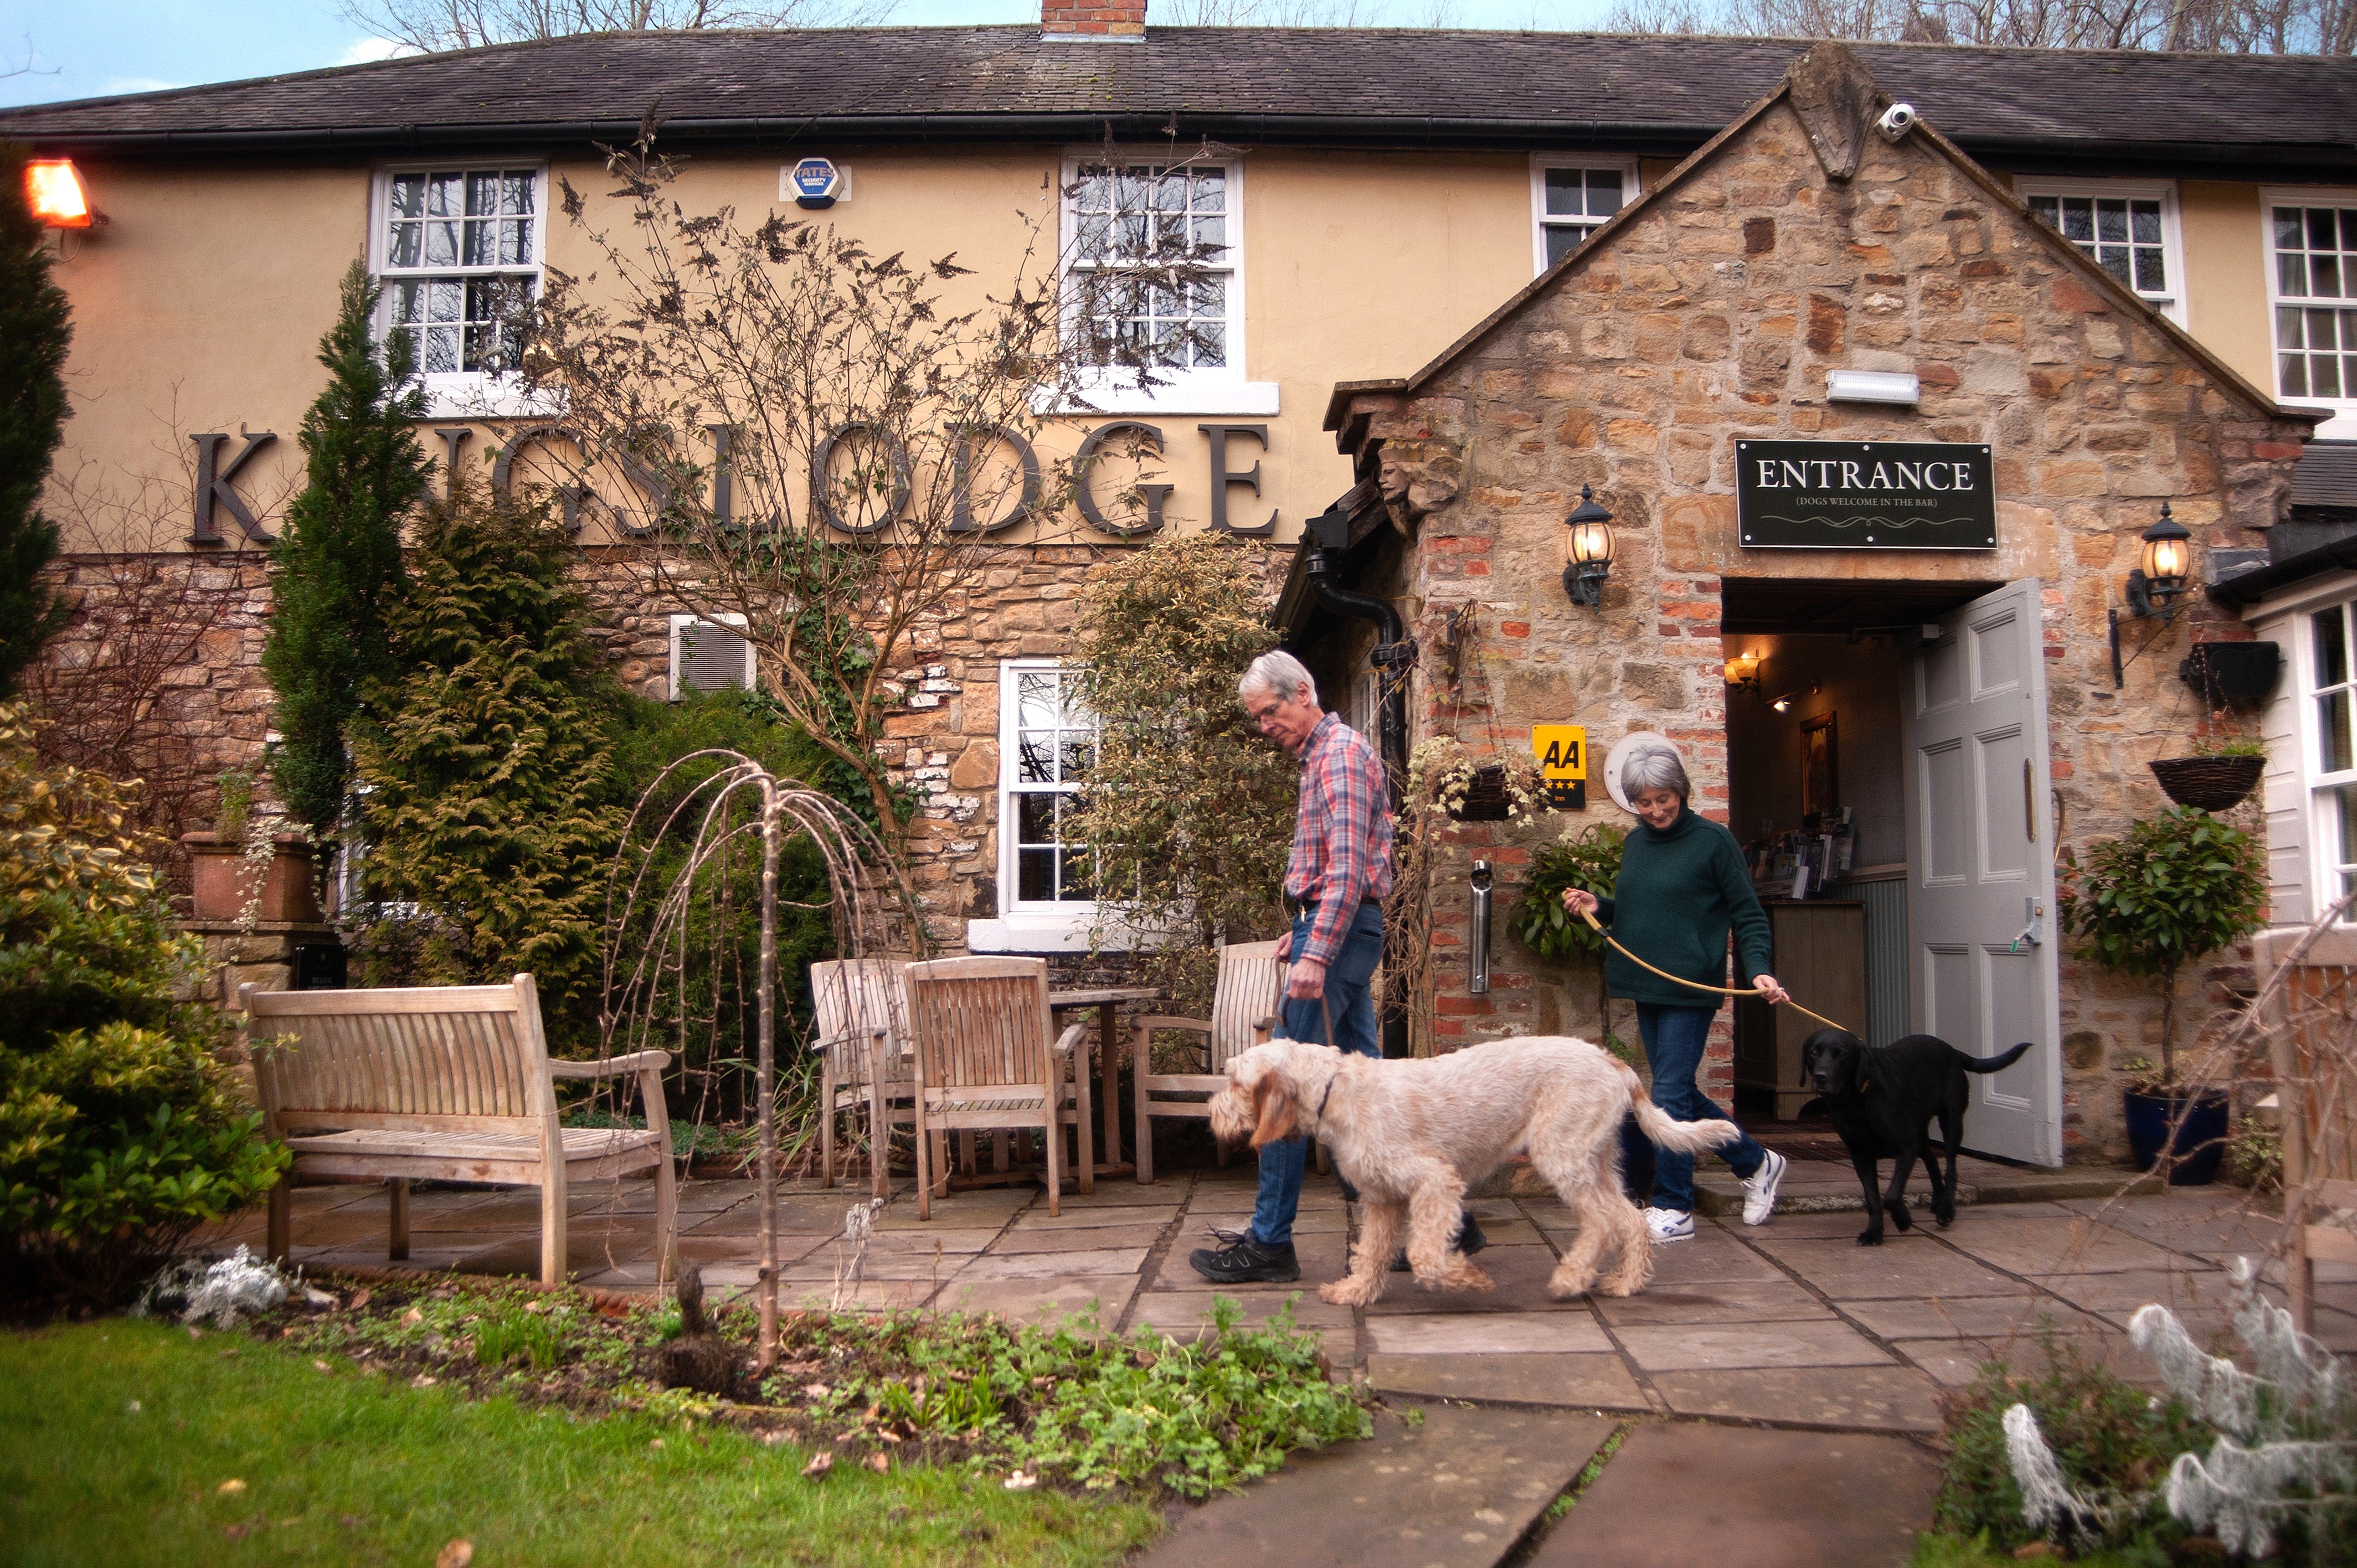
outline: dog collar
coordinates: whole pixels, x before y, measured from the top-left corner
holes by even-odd
[[[1329,1076],[1329,1081],[1321,1094],[1320,1101],[1313,1118],[1322,1127],[1323,1112],[1329,1099],[1334,1083],[1339,1077],[1339,1066],[1336,1072]]]

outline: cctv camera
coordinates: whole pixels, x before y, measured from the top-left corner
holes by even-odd
[[[1876,121],[1876,129],[1884,139],[1894,144],[1903,139],[1917,123],[1918,115],[1912,105],[1905,102],[1893,102]]]

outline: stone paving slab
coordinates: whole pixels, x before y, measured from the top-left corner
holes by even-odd
[[[1849,1302],[1840,1303],[1841,1310],[1867,1331],[1895,1343],[1912,1340],[2007,1339],[2050,1331],[2067,1334],[2109,1332],[2111,1325],[2048,1294],[2029,1293],[1994,1296]]]
[[[1814,1295],[1789,1280],[1781,1277],[1771,1280],[1674,1283],[1655,1282],[1636,1295],[1620,1298],[1599,1295],[1594,1299],[1594,1308],[1615,1328],[1686,1324],[1706,1325],[1833,1320],[1835,1314]]]
[[[2018,1294],[2023,1288],[2019,1281],[1970,1256],[1943,1246],[1928,1233],[1887,1231],[1883,1245],[1860,1248],[1854,1240],[1815,1240],[1761,1235],[1753,1243],[1830,1296],[1839,1301]],[[1955,1229],[1964,1230],[1984,1215],[1960,1219]]]
[[[1381,1393],[1506,1405],[1644,1412],[1653,1410],[1622,1358],[1609,1353],[1441,1354],[1404,1355],[1375,1353],[1367,1358],[1368,1384]]]
[[[1652,1390],[1677,1413],[1689,1416],[1748,1420],[1805,1426],[1932,1434],[1942,1431],[1943,1417],[1932,1380],[1913,1366],[1886,1363],[1872,1366],[1759,1368],[1717,1371],[1673,1371],[1650,1374]]]
[[[1915,1533],[1927,1525],[1939,1469],[1933,1457],[1912,1443],[1896,1437],[1757,1431],[1701,1424],[1640,1425],[1531,1559],[1534,1568],[1590,1568],[1596,1564],[1741,1564],[1745,1568],[1804,1568],[1899,1563],[1910,1554]]]
[[[1366,1328],[1371,1351],[1398,1354],[1524,1355],[1536,1353],[1612,1352],[1613,1345],[1604,1330],[1590,1318],[1572,1314],[1500,1314],[1476,1316],[1441,1314],[1371,1316]]]
[[[1038,1279],[1060,1274],[1123,1275],[1135,1276],[1146,1264],[1147,1249],[1142,1248],[1076,1248],[1063,1251],[996,1253],[975,1258],[963,1271],[961,1279]]]
[[[1429,1407],[1416,1426],[1385,1414],[1372,1440],[1326,1454],[1296,1455],[1274,1477],[1241,1494],[1218,1498],[1181,1518],[1171,1532],[1134,1563],[1139,1568],[1491,1568],[1530,1527],[1613,1431],[1613,1423],[1588,1415],[1515,1411],[1471,1411]]]
[[[1385,1294],[1366,1309],[1369,1316],[1446,1313],[1471,1314],[1507,1311],[1527,1313],[1587,1312],[1584,1300],[1556,1301],[1548,1294],[1547,1283],[1559,1261],[1553,1249],[1541,1245],[1489,1247],[1472,1259],[1494,1282],[1491,1290],[1444,1289],[1421,1285],[1411,1273],[1386,1273]]]
[[[942,1286],[930,1304],[939,1310],[972,1313],[987,1312],[1013,1318],[1055,1323],[1074,1313],[1094,1309],[1101,1326],[1107,1328],[1118,1324],[1137,1287],[1136,1275],[1125,1273],[1095,1275],[1060,1275],[1033,1278],[971,1280],[963,1276]]]
[[[1755,1325],[1691,1324],[1621,1327],[1614,1330],[1630,1358],[1647,1372],[1708,1371],[1786,1367],[1889,1366],[1889,1356],[1857,1330],[1838,1322],[1784,1322]]]
[[[1065,1251],[1080,1248],[1094,1250],[1123,1248],[1149,1249],[1158,1242],[1168,1226],[1168,1219],[1147,1224],[1125,1224],[1089,1228],[1077,1233],[1071,1230],[1016,1225],[994,1235],[986,1248],[996,1255]]]

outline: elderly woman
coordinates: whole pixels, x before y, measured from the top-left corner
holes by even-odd
[[[1580,888],[1565,891],[1564,906],[1576,916],[1593,909],[1622,945],[1659,969],[1702,986],[1726,986],[1730,928],[1742,970],[1772,1004],[1786,994],[1769,972],[1771,929],[1752,888],[1744,857],[1728,829],[1691,811],[1689,779],[1675,751],[1665,746],[1634,748],[1621,768],[1621,789],[1641,821],[1626,843],[1613,899],[1600,899]],[[1636,1002],[1640,1035],[1652,1074],[1652,1099],[1671,1116],[1683,1121],[1732,1118],[1701,1090],[1696,1079],[1709,1029],[1723,999],[1652,974],[1616,950],[1607,950],[1609,994]],[[1693,1238],[1693,1155],[1654,1149],[1630,1121],[1623,1128],[1623,1176],[1633,1200],[1648,1202],[1645,1219],[1656,1243]],[[1747,1135],[1720,1151],[1743,1182],[1745,1223],[1760,1225],[1770,1216],[1786,1161]]]

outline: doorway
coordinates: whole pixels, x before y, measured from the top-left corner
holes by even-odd
[[[2036,583],[1725,580],[1722,626],[1729,683],[1727,721],[1730,827],[1745,851],[1774,933],[1778,978],[1810,1004],[1880,1046],[1914,1032],[1935,1032],[1972,1055],[1989,1054],[1991,1029],[2047,1036],[2043,1065],[1980,1080],[1965,1138],[1975,1149],[2043,1164],[2060,1161],[2060,1082],[2051,1034],[2029,1015],[2051,1013],[2052,954],[2020,948],[2018,918],[1999,933],[1994,927],[2050,890],[2050,853],[2041,886],[2024,822],[1993,817],[1989,790],[1956,794],[1969,776],[2044,763],[2043,670],[2036,639]],[[1813,1095],[1799,1080],[1799,1051],[1814,1022],[1747,1000],[1736,1013],[1736,1101],[1749,1114],[1789,1121]],[[1996,801],[2021,818],[2034,784]]]

